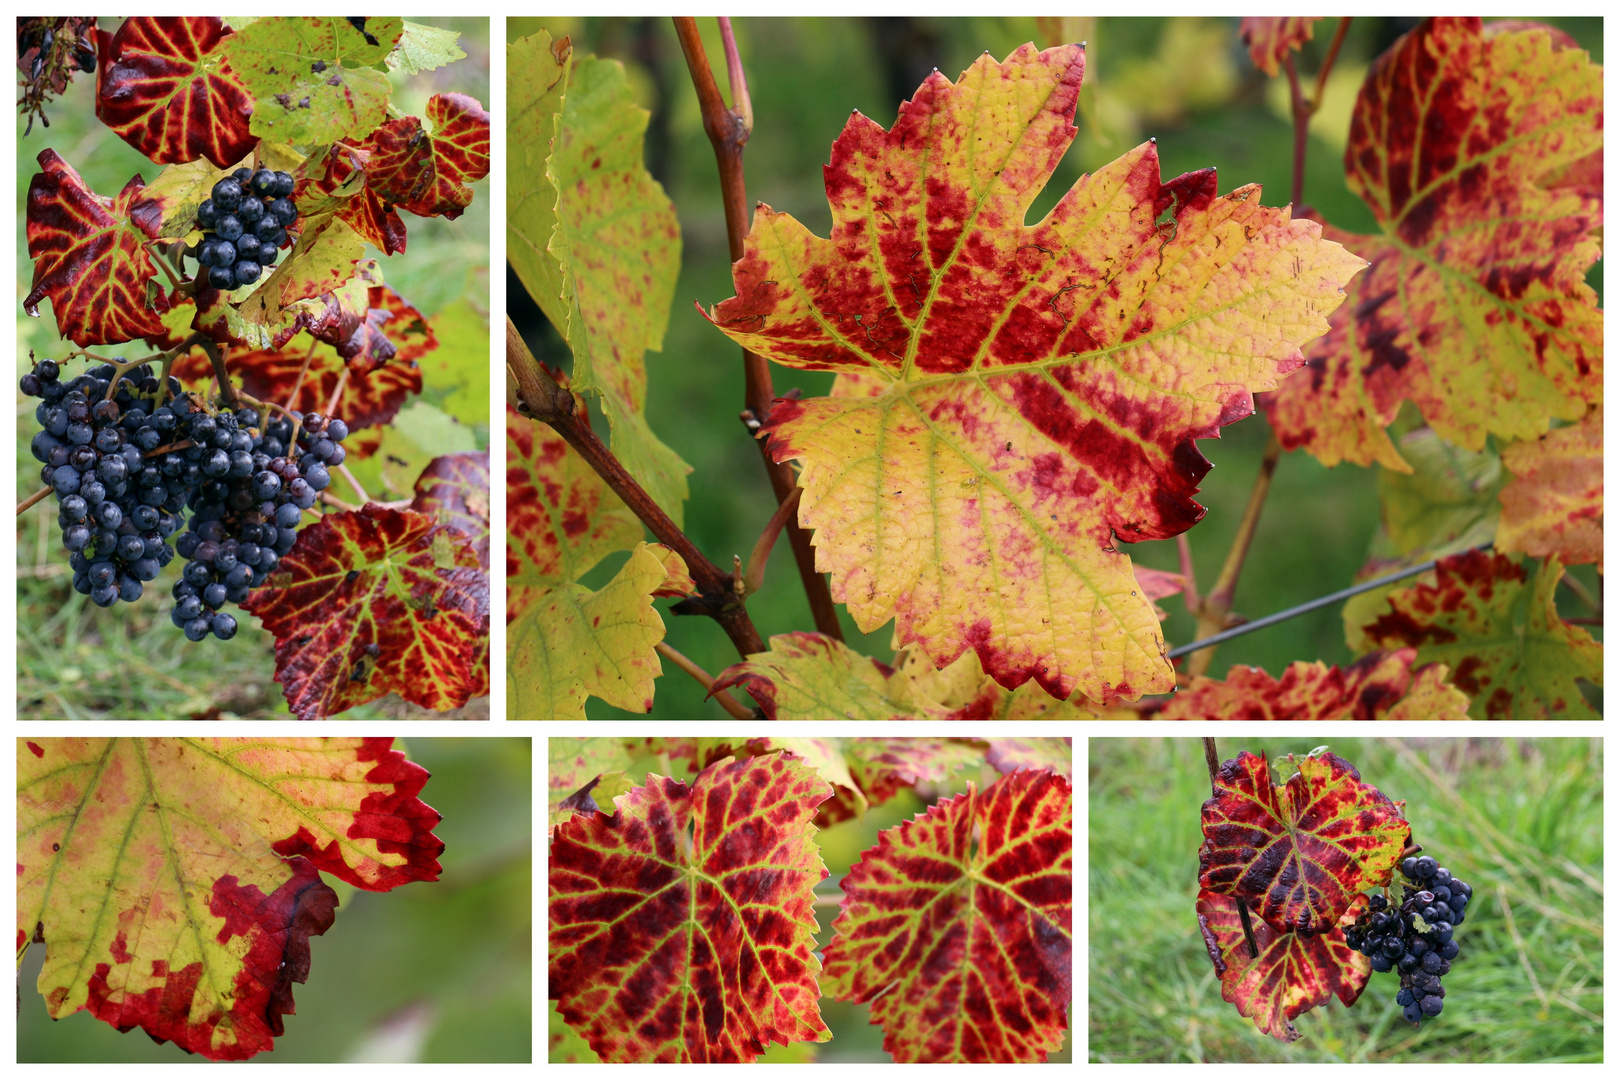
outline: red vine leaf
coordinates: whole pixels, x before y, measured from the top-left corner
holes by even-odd
[[[104,48],[96,95],[96,116],[141,154],[158,163],[183,163],[205,158],[221,170],[237,163],[251,151],[258,140],[248,129],[255,102],[226,58],[222,44],[232,35],[218,17],[134,17],[126,19]]]
[[[1496,536],[1496,549],[1503,553],[1522,552],[1539,557],[1555,557],[1563,564],[1597,563],[1599,574],[1603,572],[1603,418],[1601,408],[1593,408],[1580,423],[1555,430],[1534,441],[1512,443],[1502,451],[1502,464],[1513,476],[1499,494],[1503,509]]]
[[[441,816],[417,798],[429,774],[391,748],[391,738],[231,739],[42,738],[18,742],[18,952],[39,941],[48,949],[37,986],[55,1020],[82,1009],[124,1031],[139,1025],[154,1039],[215,1060],[244,1060],[269,1049],[293,1009],[292,982],[305,982],[310,970],[309,936],[323,934],[333,923],[338,897],[320,878],[320,869],[368,891],[387,891],[409,881],[437,881],[443,843],[431,833]]]
[[[1602,149],[1602,72],[1583,52],[1563,46],[1543,29],[1482,28],[1479,18],[1431,19],[1401,39],[1373,65],[1357,101],[1346,156],[1348,183],[1369,204],[1383,231],[1375,237],[1328,234],[1372,262],[1332,320],[1334,330],[1310,350],[1309,370],[1285,382],[1268,408],[1285,448],[1304,447],[1328,465],[1342,460],[1406,470],[1385,431],[1404,399],[1413,401],[1440,436],[1473,450],[1482,449],[1487,433],[1518,440],[1539,437],[1553,418],[1576,420],[1602,398],[1602,315],[1585,273],[1600,255],[1601,195],[1574,167]]]
[[[1027,210],[1071,143],[1084,59],[1078,45],[1038,52],[1027,44],[1001,64],[982,56],[955,85],[938,72],[928,78],[889,132],[857,113],[844,128],[825,172],[834,225],[825,241],[788,216],[760,207],[733,277],[737,295],[708,314],[729,337],[781,364],[841,373],[830,398],[776,401],[766,427],[774,459],[803,461],[799,523],[814,530],[819,565],[832,571],[832,593],[868,633],[894,617],[899,645],[917,644],[941,668],[971,649],[996,681],[1011,689],[1032,678],[1054,697],[1135,698],[1174,686],[1157,618],[1115,542],[1171,537],[1191,527],[1204,513],[1192,497],[1209,466],[1195,443],[1252,412],[1252,397],[1301,363],[1300,344],[1321,333],[1361,260],[1320,239],[1320,226],[1261,205],[1255,185],[1218,197],[1213,169],[1161,183],[1156,148],[1148,143],[1078,182],[1043,221],[1025,226]]]
[[[1366,904],[1366,896],[1357,896],[1338,923],[1329,933],[1308,935],[1279,932],[1265,922],[1251,921],[1258,957],[1251,957],[1235,899],[1209,890],[1201,891],[1196,904],[1199,926],[1221,984],[1223,1000],[1233,1004],[1263,1032],[1287,1043],[1301,1037],[1291,1021],[1337,995],[1346,1006],[1356,1003],[1371,972],[1370,959],[1352,950],[1344,940],[1342,927],[1352,923]]]
[[[1588,632],[1559,618],[1554,593],[1564,570],[1555,557],[1543,562],[1532,581],[1514,559],[1475,550],[1439,560],[1434,584],[1422,583],[1391,593],[1378,618],[1363,629],[1373,647],[1392,648],[1416,646],[1418,663],[1438,661],[1451,667],[1451,681],[1472,698],[1468,715],[1474,719],[1600,719],[1581,693],[1577,678],[1603,685],[1603,648]]]
[[[429,99],[426,112],[433,131],[428,132],[418,117],[406,117],[388,121],[369,135],[361,147],[370,154],[365,167],[367,187],[386,205],[400,207],[420,216],[459,217],[474,196],[467,184],[484,178],[489,172],[489,115],[477,100],[465,94],[437,94]]]
[[[1300,48],[1313,37],[1315,22],[1320,21],[1320,17],[1245,17],[1240,24],[1239,37],[1248,47],[1251,59],[1257,68],[1268,76],[1276,76],[1284,59],[1289,52]]]
[[[549,863],[549,992],[564,1019],[607,1062],[751,1062],[770,1044],[831,1038],[819,1015],[813,886],[827,875],[814,842],[811,818],[832,790],[815,772],[787,754],[739,760],[726,759],[700,773],[690,785],[656,775],[617,800],[617,813],[576,815],[554,830]]]
[[[1359,892],[1386,885],[1412,833],[1398,806],[1362,779],[1353,765],[1331,753],[1297,759],[1298,771],[1282,786],[1274,786],[1266,757],[1245,752],[1221,765],[1214,784],[1216,795],[1202,805],[1204,843],[1200,850],[1200,887],[1245,901],[1256,914],[1280,931],[1310,932],[1335,925]]]
[[[242,605],[276,636],[276,674],[293,714],[304,720],[324,718],[392,692],[423,707],[442,711],[460,706],[488,688],[487,651],[489,600],[487,576],[478,573],[478,554],[467,536],[426,514],[368,504],[363,511],[328,514],[300,531],[296,546],[281,562],[265,588],[255,590]]]
[[[1292,663],[1279,680],[1256,668],[1234,665],[1224,682],[1199,675],[1152,718],[1160,720],[1467,720],[1468,698],[1445,680],[1449,671],[1442,663],[1415,667],[1416,648],[1371,653],[1347,668],[1302,661]]]
[[[825,953],[823,985],[830,997],[869,1005],[873,1022],[885,1030],[884,1046],[898,1062],[1040,1062],[1063,1042],[1071,991],[1072,851],[1072,791],[1068,779],[1048,771],[1021,770],[1000,778],[981,794],[971,782],[966,794],[942,801],[916,819],[885,831],[843,879],[845,899]]]
[[[169,306],[168,296],[152,282],[158,270],[144,245],[154,237],[129,216],[132,205],[139,200],[144,181],[137,174],[113,200],[97,195],[54,150],[46,149],[37,158],[43,170],[33,177],[28,190],[26,215],[28,250],[35,263],[32,289],[22,303],[26,312],[37,317],[40,300],[50,298],[60,335],[81,346],[117,343],[166,333],[160,316]]]

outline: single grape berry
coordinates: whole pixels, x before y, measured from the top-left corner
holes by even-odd
[[[216,183],[211,191],[212,201],[217,210],[227,214],[236,209],[240,204],[243,196],[241,186],[234,178],[225,178]]]

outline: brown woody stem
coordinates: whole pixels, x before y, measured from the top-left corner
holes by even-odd
[[[714,691],[714,680],[704,669],[663,641],[655,645],[656,651],[699,682],[714,700],[732,717],[738,719],[762,719],[758,712],[743,705],[726,690]]]
[[[740,59],[734,61],[735,45],[728,22],[722,20],[722,36],[731,41],[728,51],[728,65],[739,108],[728,108],[723,101],[694,18],[674,17],[674,22],[700,106],[704,127],[714,149],[720,180],[731,261],[742,259],[749,225],[742,155],[752,127],[752,116]],[[809,534],[793,520],[786,528],[817,630],[840,641],[842,632],[826,580],[817,570]],[[762,356],[744,349],[745,407],[762,423],[768,418],[774,398],[769,364]],[[790,466],[772,460],[766,440],[756,440],[779,506],[798,485]]]
[[[1274,431],[1270,436],[1250,498],[1217,582],[1204,599],[1200,611],[1195,642],[1227,628],[1236,586],[1253,539],[1281,452],[1280,443]],[[1213,659],[1215,645],[1189,655],[1185,672],[1191,677],[1206,673]]]
[[[237,407],[237,395],[230,381],[223,357],[217,345],[209,339],[199,343],[211,362],[220,390],[220,395],[226,406],[232,409]]]
[[[508,316],[506,354],[508,368],[518,383],[519,396],[527,414],[554,428],[652,532],[657,539],[682,557],[700,593],[674,608],[680,614],[704,614],[716,619],[743,656],[765,651],[764,644],[732,586],[731,578],[698,550],[592,431],[587,413],[577,407],[573,394],[559,385],[531,353]]]
[[[51,494],[55,488],[46,485],[19,503],[16,511],[19,516],[27,510]]]
[[[1202,740],[1206,762],[1211,784],[1212,795],[1217,794],[1216,787],[1219,764],[1219,759],[1214,738],[1205,736]]]

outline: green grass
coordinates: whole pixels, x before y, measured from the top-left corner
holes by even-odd
[[[1475,901],[1457,935],[1462,950],[1447,981],[1446,1012],[1418,1030],[1403,1021],[1394,1000],[1399,980],[1375,972],[1359,1001],[1347,1010],[1337,999],[1294,1020],[1302,1038],[1288,1045],[1265,1035],[1224,1000],[1194,919],[1200,808],[1210,791],[1200,740],[1090,740],[1089,1050],[1093,1062],[1595,1062],[1603,1060],[1602,742],[1596,739],[1492,740],[1432,739],[1328,740],[1306,735],[1297,739],[1219,739],[1223,761],[1243,750],[1304,754],[1323,742],[1358,768],[1364,780],[1405,805],[1415,841],[1475,887]]]

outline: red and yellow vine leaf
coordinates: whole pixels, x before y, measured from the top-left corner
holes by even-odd
[[[567,342],[573,354],[572,388],[598,396],[611,428],[611,450],[676,524],[682,523],[690,467],[652,432],[645,417],[647,386],[645,351],[661,349],[680,265],[680,226],[670,199],[644,167],[642,146],[649,115],[636,102],[621,64],[589,57],[575,63],[567,38],[556,43],[544,31],[508,46],[511,107],[508,216],[509,262],[532,297]]]
[[[1268,409],[1285,448],[1305,447],[1330,466],[1341,460],[1405,468],[1385,432],[1403,400],[1412,400],[1441,437],[1480,450],[1488,433],[1515,439],[1537,438],[1554,418],[1576,420],[1602,399],[1602,315],[1584,275],[1602,251],[1592,232],[1601,225],[1602,197],[1583,181],[1548,190],[1541,181],[1587,158],[1602,147],[1602,72],[1582,51],[1564,47],[1543,29],[1483,30],[1478,18],[1439,18],[1406,35],[1374,64],[1358,98],[1345,158],[1349,184],[1370,206],[1383,231],[1375,237],[1328,233],[1373,263],[1333,320],[1333,332],[1311,349],[1309,371],[1286,381]]]
[[[437,881],[443,844],[431,833],[441,816],[417,798],[429,775],[392,748],[390,738],[314,739],[18,739],[18,954],[35,941],[48,949],[37,985],[54,1019],[84,1010],[123,1031],[139,1025],[155,1039],[216,1060],[244,1060],[271,1048],[293,1006],[291,983],[306,981],[310,968],[309,938],[331,927],[338,898],[317,872],[323,869],[360,888],[383,892],[411,881]]]
[[[845,899],[825,952],[823,987],[835,999],[870,1005],[872,1022],[884,1028],[884,1046],[897,1062],[1039,1062],[1062,1044],[1070,1001],[1072,930],[1072,788],[1067,778],[1049,771],[1022,770],[1002,777],[981,794],[971,782],[966,794],[940,802],[916,819],[885,831],[843,879]]]
[[[406,117],[389,121],[370,134],[362,145],[369,153],[366,169],[366,186],[387,205],[400,207],[422,217],[441,216],[452,219],[459,217],[474,197],[468,183],[483,179],[489,172],[489,114],[475,98],[462,94],[435,94],[428,102],[426,112],[433,131],[426,131],[420,118]]]
[[[403,253],[407,246],[407,230],[397,212],[383,201],[365,182],[364,168],[369,153],[339,142],[332,146],[325,159],[325,173],[301,181],[294,199],[302,209],[312,198],[322,199],[329,209],[353,228],[367,241],[388,255]]]
[[[1301,1037],[1291,1021],[1337,995],[1346,1007],[1356,1003],[1371,973],[1370,959],[1348,947],[1341,928],[1352,923],[1366,903],[1366,896],[1357,896],[1338,924],[1327,934],[1280,933],[1265,922],[1251,922],[1257,957],[1250,956],[1236,900],[1204,889],[1195,903],[1199,926],[1221,984],[1223,1000],[1233,1004],[1263,1032],[1286,1043]]]
[[[1391,593],[1378,618],[1364,627],[1365,639],[1375,647],[1393,649],[1416,646],[1418,663],[1442,662],[1451,668],[1451,681],[1471,697],[1469,716],[1474,719],[1601,719],[1581,693],[1577,678],[1603,685],[1603,647],[1584,629],[1559,618],[1554,593],[1564,570],[1555,557],[1544,561],[1531,581],[1516,560],[1475,550],[1439,560],[1434,584],[1422,583]]]
[[[129,341],[166,332],[160,316],[170,306],[166,293],[153,282],[158,270],[144,245],[154,237],[130,216],[131,206],[139,200],[144,181],[136,175],[113,200],[97,195],[54,150],[46,149],[37,157],[43,171],[33,177],[27,194],[26,226],[29,256],[35,261],[32,289],[22,303],[27,314],[37,316],[40,301],[49,297],[60,334],[81,347]]]
[[[1073,779],[1072,738],[1031,737],[1027,738],[999,738],[987,740],[986,760],[999,772],[1005,774],[1021,769],[1050,769]]]
[[[490,568],[490,475],[488,452],[462,452],[436,457],[420,474],[414,486],[415,495],[409,509],[428,516],[461,532],[477,555],[479,567],[486,576]]]
[[[1266,757],[1245,752],[1221,765],[1214,786],[1216,795],[1202,805],[1204,841],[1200,850],[1200,887],[1245,901],[1258,916],[1280,931],[1319,931],[1336,925],[1357,894],[1386,884],[1412,833],[1398,806],[1375,788],[1362,782],[1355,766],[1331,753],[1298,759],[1298,770],[1282,787],[1274,786]]]
[[[253,135],[287,144],[308,146],[364,137],[384,121],[391,89],[387,73],[377,69],[403,33],[403,21],[396,17],[370,17],[363,32],[341,17],[282,17],[255,20],[227,39],[223,49],[256,102],[250,125]]]
[[[553,738],[548,739],[548,807],[549,825],[553,827],[579,812],[595,809],[612,814],[612,799],[632,789],[625,771],[630,766],[630,758],[621,741],[607,738]]]
[[[184,163],[204,158],[221,170],[235,165],[251,151],[258,140],[249,130],[249,120],[255,110],[254,100],[226,58],[223,45],[232,34],[218,17],[128,17],[103,49],[96,94],[96,117],[142,154],[157,163]]]
[[[1055,697],[1130,698],[1170,689],[1174,678],[1156,616],[1115,542],[1176,536],[1203,516],[1192,496],[1209,466],[1194,443],[1252,412],[1252,391],[1268,389],[1302,361],[1299,345],[1322,332],[1360,260],[1319,239],[1320,227],[1259,204],[1255,185],[1218,197],[1213,169],[1161,183],[1156,148],[1148,143],[1077,183],[1043,221],[1025,226],[1028,208],[1068,147],[1084,61],[1078,45],[1038,52],[1024,45],[1000,65],[985,55],[957,83],[932,74],[888,131],[856,113],[844,128],[825,173],[834,222],[831,240],[818,239],[792,218],[761,206],[733,275],[737,295],[708,313],[712,322],[745,346],[788,366],[843,372],[833,397],[776,401],[766,427],[775,460],[802,460],[800,524],[815,531],[818,568],[832,572],[832,591],[866,632],[894,617],[900,644],[917,644],[942,668],[971,648],[997,682],[1012,689],[1032,678]]]
[[[488,689],[489,588],[470,538],[426,514],[369,504],[360,512],[329,513],[301,529],[296,546],[280,563],[265,588],[255,590],[241,606],[276,636],[276,676],[293,713],[301,719],[321,719],[392,692],[413,703],[439,711],[459,707]]]
[[[1387,720],[1396,719],[1467,720],[1468,697],[1446,682],[1447,670],[1444,664],[1430,664],[1415,668],[1416,648],[1371,653],[1347,668],[1306,661],[1293,662],[1278,680],[1257,668],[1235,665],[1224,682],[1199,675],[1153,717],[1158,720]]]
[[[815,772],[787,754],[739,760],[726,759],[703,771],[690,785],[656,776],[616,800],[616,814],[577,815],[555,829],[550,854],[549,991],[565,1021],[607,1062],[751,1062],[771,1044],[831,1038],[819,1015],[813,886],[826,876],[810,820],[832,790]]]
[[[1240,24],[1239,37],[1247,46],[1252,61],[1258,69],[1268,76],[1276,76],[1284,59],[1289,52],[1300,48],[1314,36],[1314,22],[1320,21],[1320,17],[1245,17]]]
[[[1503,553],[1522,552],[1539,557],[1555,557],[1563,564],[1597,563],[1600,575],[1603,569],[1603,420],[1601,408],[1593,408],[1579,424],[1557,429],[1534,441],[1513,443],[1502,451],[1502,464],[1513,477],[1499,494],[1503,509],[1496,535],[1496,548]]]

